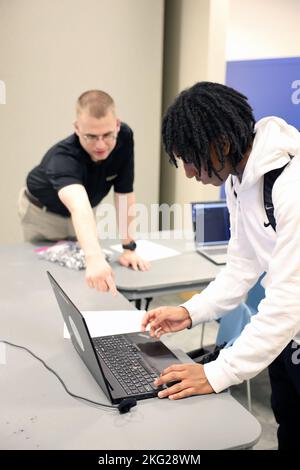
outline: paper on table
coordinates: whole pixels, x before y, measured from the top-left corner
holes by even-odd
[[[84,317],[88,327],[91,337],[104,336],[115,334],[135,332],[141,330],[141,323],[145,311],[139,310],[131,310],[127,311],[85,311],[81,312]],[[64,338],[71,338],[66,326],[64,323]]]
[[[137,248],[136,250],[137,254],[141,256],[144,260],[148,261],[152,261],[156,260],[170,257],[175,256],[181,253],[178,251],[150,241],[146,240],[139,240],[135,243],[137,243]],[[110,247],[110,248],[116,251],[120,252],[124,251],[121,244],[117,244]]]

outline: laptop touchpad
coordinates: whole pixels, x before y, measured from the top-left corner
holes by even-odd
[[[161,341],[150,338],[149,337],[149,341],[136,342],[136,345],[140,350],[146,361],[155,369],[160,372],[171,365],[182,362],[172,353],[172,351],[165,346]]]

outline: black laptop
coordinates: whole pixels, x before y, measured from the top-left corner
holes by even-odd
[[[193,362],[186,354],[180,351],[181,361],[162,341],[150,337],[147,332],[137,332],[107,336],[91,337],[84,318],[80,312],[49,272],[47,272],[48,276],[75,349],[99,385],[114,405],[126,398],[134,398],[138,400],[155,397],[162,387],[158,388],[153,385],[153,381],[158,377],[161,371],[170,365],[183,362],[188,363]]]
[[[219,201],[197,202],[191,202],[192,210],[192,219],[195,236],[196,251],[207,258],[214,263],[220,265],[226,263],[228,243],[230,238],[230,219],[226,201],[221,200]]]

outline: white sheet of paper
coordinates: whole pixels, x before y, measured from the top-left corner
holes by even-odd
[[[85,311],[81,312],[85,319],[90,333],[91,337],[104,336],[115,334],[129,333],[141,330],[141,322],[145,311],[141,310],[130,310],[128,311]],[[64,323],[64,330],[63,334],[64,338],[70,338],[68,330]]]
[[[135,243],[137,243],[137,248],[136,250],[137,254],[147,261],[152,261],[156,260],[170,257],[175,256],[181,253],[178,251],[153,242],[148,240],[139,240]],[[116,244],[109,247],[112,249],[119,252],[123,251],[122,244]]]

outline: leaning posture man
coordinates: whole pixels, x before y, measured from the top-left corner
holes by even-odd
[[[136,244],[130,233],[133,221],[132,210],[135,204],[135,196],[133,191],[134,169],[134,153],[133,132],[125,123],[121,123],[116,116],[114,101],[107,93],[99,90],[91,90],[83,93],[78,99],[76,112],[75,133],[51,147],[38,165],[27,176],[26,187],[21,190],[18,206],[25,241],[56,240],[76,237],[85,255],[86,263],[86,280],[89,286],[98,290],[116,292],[113,272],[102,253],[97,234],[95,216],[97,206],[113,186],[117,220],[122,222],[122,236],[123,252],[119,259],[120,264],[144,271],[150,266],[135,253]]]

